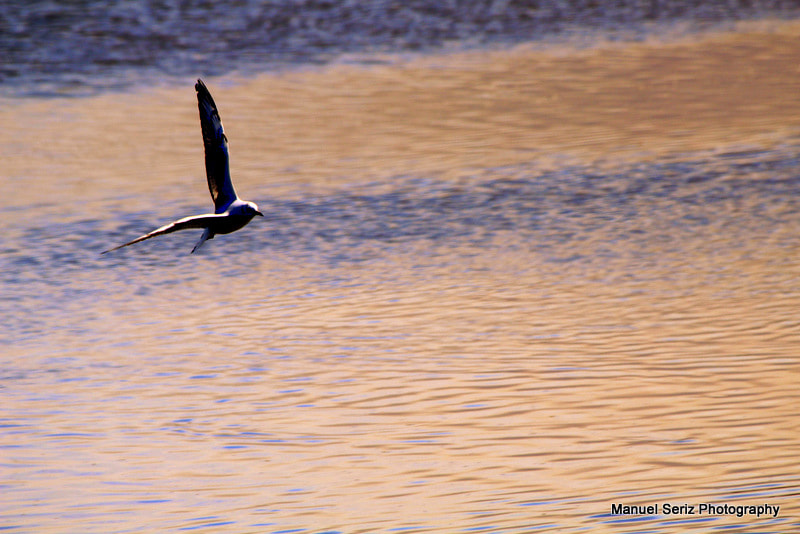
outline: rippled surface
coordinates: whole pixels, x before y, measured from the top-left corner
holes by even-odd
[[[233,235],[218,237],[193,256],[194,232],[173,234],[101,257],[99,251],[210,204],[202,177],[202,147],[190,82],[184,88],[82,99],[18,101],[0,109],[0,155],[4,162],[0,252],[2,337],[0,432],[0,528],[22,532],[579,532],[788,532],[798,529],[798,400],[800,186],[796,65],[800,50],[789,28],[676,43],[650,43],[583,50],[530,50],[433,56],[390,67],[341,67],[247,80],[209,80],[230,137],[238,190],[269,215]],[[611,516],[611,503],[781,505],[779,516]],[[674,79],[658,78],[670,66]]]
[[[144,85],[161,84],[179,77],[205,76],[261,72],[290,65],[323,64],[339,60],[373,63],[375,52],[403,52],[504,43],[594,38],[608,32],[612,39],[636,39],[658,30],[655,22],[685,26],[694,29],[756,18],[798,19],[799,7],[784,0],[752,0],[735,3],[725,0],[662,0],[655,2],[620,0],[610,3],[550,0],[461,0],[452,3],[429,0],[384,1],[246,0],[222,3],[203,0],[129,0],[111,3],[101,0],[71,0],[65,3],[48,0],[5,0],[0,6],[0,95],[33,96],[86,95]]]

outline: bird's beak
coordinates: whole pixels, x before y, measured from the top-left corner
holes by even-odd
[[[255,213],[260,216],[264,217],[263,213],[259,212],[261,211],[256,210]]]

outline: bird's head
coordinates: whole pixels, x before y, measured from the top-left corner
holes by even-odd
[[[253,202],[248,201],[243,207],[243,211],[247,214],[251,216],[259,215],[263,217],[263,213],[260,212],[257,205]]]

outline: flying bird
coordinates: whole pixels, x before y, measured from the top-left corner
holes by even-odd
[[[227,234],[243,228],[255,215],[263,216],[255,203],[240,199],[235,192],[230,176],[228,143],[216,105],[210,93],[202,80],[198,79],[195,87],[197,94],[199,113],[205,152],[205,162],[207,181],[215,209],[214,214],[205,214],[186,217],[161,227],[120,246],[104,251],[103,254],[161,235],[181,230],[194,228],[203,229],[203,234],[192,250],[192,254],[206,241],[218,234]]]

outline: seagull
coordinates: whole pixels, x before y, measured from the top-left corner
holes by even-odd
[[[207,181],[215,209],[214,213],[185,217],[161,227],[120,246],[104,251],[103,254],[161,235],[192,228],[203,228],[203,234],[192,250],[192,254],[207,240],[212,239],[215,235],[231,233],[244,227],[256,215],[263,216],[255,203],[238,198],[230,177],[228,143],[216,105],[208,89],[202,80],[198,78],[195,88],[197,95],[200,120],[205,152],[205,162]]]

